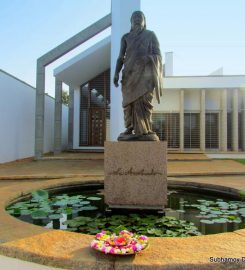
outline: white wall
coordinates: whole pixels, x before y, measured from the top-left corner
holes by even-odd
[[[25,158],[34,156],[35,124],[35,103],[36,95],[35,88],[23,82],[9,74],[0,70],[0,96],[1,94],[0,103],[0,163],[2,163]],[[53,139],[54,117],[54,98],[45,95],[45,119],[44,152],[49,152],[53,150]],[[67,130],[68,108],[63,105],[63,133],[62,131],[63,138],[62,142],[64,148],[67,144]]]
[[[211,88],[237,88],[244,87],[245,83],[245,75],[226,75],[222,76],[183,76],[165,77],[164,80],[164,87],[167,89],[171,88],[178,89],[195,89],[202,88],[200,89]]]
[[[189,110],[193,111],[197,111],[200,110],[200,90],[197,89],[193,90],[186,90],[185,88],[184,95],[184,110],[190,111]]]
[[[207,111],[210,110],[220,110],[220,103],[222,91],[215,89],[205,90],[205,107]]]
[[[153,111],[156,112],[176,112],[180,111],[180,90],[176,89],[165,89],[164,91],[163,89],[163,94],[161,98],[160,99],[160,104],[158,104],[158,103],[155,97],[154,96],[153,103]]]

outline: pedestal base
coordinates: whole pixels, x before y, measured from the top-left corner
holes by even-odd
[[[135,142],[105,142],[105,201],[110,208],[144,209],[151,210],[162,210],[167,203],[167,143],[159,141],[145,142]]]

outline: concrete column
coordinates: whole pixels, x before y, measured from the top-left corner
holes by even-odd
[[[58,154],[61,152],[62,144],[62,81],[61,81],[57,78],[55,78],[55,111],[54,122],[55,120],[54,127],[54,154]]]
[[[242,90],[241,90],[242,106],[242,127],[241,125],[242,131],[242,150],[245,151],[245,89],[244,89]]]
[[[35,157],[36,159],[41,158],[43,154],[44,138],[44,119],[45,99],[45,68],[40,61],[37,61],[36,82],[36,103],[35,124]]]
[[[205,151],[205,137],[206,133],[205,128],[205,116],[206,112],[205,105],[205,89],[201,89],[200,92],[200,147],[201,151]]]
[[[184,150],[184,89],[180,89],[180,151],[183,152]]]
[[[166,78],[168,76],[173,76],[173,52],[166,52],[165,55],[165,74]]]
[[[120,133],[124,131],[124,122],[123,117],[122,102],[121,85],[117,88],[114,86],[113,81],[116,64],[117,59],[119,54],[121,38],[125,33],[129,32],[131,27],[130,18],[133,12],[140,9],[140,0],[126,0],[120,1],[116,0],[112,0],[111,3],[112,23],[111,36],[111,97],[110,123],[110,137],[112,141],[115,141]]]
[[[73,149],[73,136],[74,118],[74,89],[73,87],[69,87],[69,105],[68,122],[68,147],[69,149]]]
[[[234,151],[238,151],[238,89],[233,89],[232,94],[232,150]]]
[[[220,126],[221,130],[220,131],[220,143],[221,151],[227,151],[227,89],[222,89],[224,90],[221,90],[220,110],[220,122],[221,120]]]

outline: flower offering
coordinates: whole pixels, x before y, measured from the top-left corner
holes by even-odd
[[[100,233],[96,234],[95,239],[91,242],[91,246],[92,248],[105,253],[107,254],[126,255],[134,254],[143,250],[148,246],[148,237],[143,235],[137,235],[125,230],[123,230],[118,234],[120,235],[113,234],[109,234],[105,231],[101,231]]]

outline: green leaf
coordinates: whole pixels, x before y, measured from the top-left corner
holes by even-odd
[[[228,220],[224,218],[221,218],[217,219],[213,219],[213,222],[216,223],[227,223],[228,221]]]
[[[56,220],[62,218],[62,215],[60,214],[51,214],[53,215],[49,215],[49,219]]]
[[[49,197],[49,195],[47,191],[45,190],[37,190],[31,193],[32,194],[32,198],[36,201],[40,201],[47,200]]]
[[[20,210],[20,214],[23,215],[29,215],[33,212],[31,210],[23,209],[24,210]]]
[[[245,190],[243,190],[238,193],[243,197],[245,197]]]
[[[103,199],[100,197],[87,197],[87,200],[96,201]]]
[[[67,205],[68,204],[67,200],[59,200],[61,201],[57,201],[53,203],[53,206],[58,206],[62,207]]]
[[[124,226],[122,225],[120,225],[114,229],[113,232],[114,233],[118,235],[122,230],[126,230],[128,229]]]
[[[48,215],[48,213],[42,210],[37,210],[33,212],[32,211],[31,215],[33,219],[43,219],[47,217]]]
[[[96,210],[99,208],[95,206],[85,206],[80,208],[79,207],[79,211],[91,211]]]
[[[147,232],[150,234],[157,236],[161,236],[162,234],[162,230],[160,229],[153,228],[151,229],[147,229]]]
[[[73,209],[68,207],[64,208],[60,208],[58,212],[57,210],[58,214],[59,212],[67,215],[71,215],[73,213]]]
[[[6,209],[6,210],[10,215],[14,214],[14,209]]]
[[[88,201],[82,201],[78,204],[83,205],[87,205],[91,203]]]
[[[212,220],[208,220],[204,219],[199,221],[202,223],[207,224],[214,224],[214,221]]]
[[[245,215],[245,208],[241,208],[237,211],[242,215]]]

